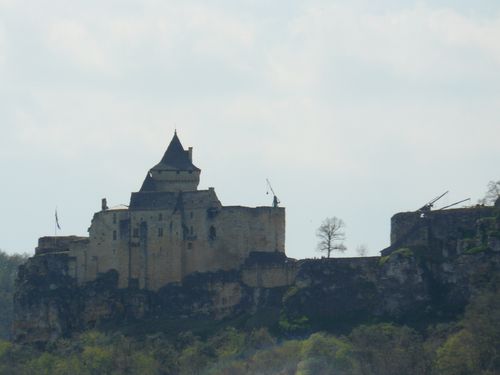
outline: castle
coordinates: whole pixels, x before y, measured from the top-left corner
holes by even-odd
[[[149,290],[156,290],[172,282],[180,282],[186,276],[194,273],[238,269],[245,261],[251,252],[285,253],[285,209],[277,206],[252,208],[239,206],[222,206],[213,188],[198,190],[201,170],[193,164],[191,147],[186,151],[175,133],[161,161],[149,170],[139,191],[132,193],[129,206],[107,207],[106,199],[102,199],[102,210],[94,214],[88,237],[66,236],[50,236],[40,238],[36,252],[37,257],[47,254],[67,254],[69,275],[78,281],[79,285],[96,279],[99,275],[114,269],[119,273],[119,288],[134,287]]]
[[[381,251],[382,257],[305,259],[299,260],[287,258],[284,251],[285,233],[285,209],[277,206],[277,198],[271,207],[222,206],[213,189],[197,190],[201,171],[193,164],[191,147],[185,151],[175,133],[161,161],[149,170],[140,190],[132,194],[129,206],[108,207],[104,198],[100,212],[95,213],[87,237],[41,237],[35,255],[18,268],[14,301],[13,337],[17,342],[42,344],[95,327],[122,327],[131,322],[153,332],[176,333],[170,324],[191,329],[193,320],[213,327],[213,320],[224,320],[250,328],[264,324],[286,332],[303,332],[308,329],[343,329],[376,320],[413,324],[459,316],[470,299],[488,285],[496,283],[500,274],[500,197],[494,205],[432,211],[428,204],[418,211],[396,213],[391,220],[391,246]]]

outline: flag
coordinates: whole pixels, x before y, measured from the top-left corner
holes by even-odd
[[[60,230],[61,228],[59,224],[57,210],[56,208],[55,213],[55,222],[58,229]]]

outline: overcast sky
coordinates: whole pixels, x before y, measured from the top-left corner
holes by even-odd
[[[84,1],[0,0],[0,250],[32,253],[39,236],[54,234],[54,208],[58,206],[63,235],[86,235],[93,213],[99,210],[101,197],[107,197],[109,205],[128,204],[130,192],[138,190],[148,169],[159,161],[176,128],[184,147],[194,146],[194,163],[202,169],[200,189],[214,186],[223,205],[270,205],[273,197],[265,194],[268,177],[287,212],[287,255],[300,258],[317,256],[315,231],[325,217],[336,216],[346,221],[348,255],[355,255],[355,248],[364,243],[372,255],[389,245],[390,217],[396,212],[416,209],[446,190],[450,190],[442,205],[470,197],[474,203],[484,194],[487,181],[500,178],[500,4],[498,0],[369,1],[268,1],[165,1]]]

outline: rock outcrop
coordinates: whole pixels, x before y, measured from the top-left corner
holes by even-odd
[[[299,261],[283,258],[280,269],[293,267],[296,271],[295,281],[289,286],[262,287],[244,284],[242,276],[245,270],[197,274],[187,277],[182,284],[170,284],[156,292],[130,288],[118,289],[118,274],[112,270],[83,286],[77,286],[75,280],[68,276],[65,255],[52,254],[33,258],[21,269],[15,301],[14,333],[16,342],[43,343],[100,325],[118,329],[136,325],[152,332],[173,322],[173,326],[182,327],[182,322],[203,321],[212,322],[239,318],[243,321],[259,318],[263,324],[276,325],[283,331],[298,332],[316,329],[346,329],[362,322],[387,320],[416,325],[430,319],[451,319],[461,312],[471,297],[500,275],[500,253],[489,250],[474,254],[463,254],[440,263],[421,257],[407,249],[384,257],[304,260]],[[280,272],[275,261],[272,266],[275,271]]]

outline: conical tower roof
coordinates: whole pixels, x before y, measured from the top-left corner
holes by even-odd
[[[193,164],[191,160],[189,151],[185,151],[178,137],[176,131],[167,149],[160,162],[153,169],[169,170],[196,171],[201,171]]]

